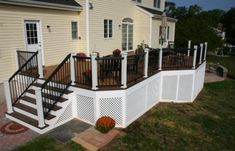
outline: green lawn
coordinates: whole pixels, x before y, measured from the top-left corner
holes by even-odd
[[[84,151],[84,148],[83,150],[82,146],[76,144],[72,142],[69,142],[65,144],[60,143],[55,140],[51,138],[44,137],[41,137],[37,138],[20,147],[13,151]]]
[[[206,84],[204,89],[194,103],[190,104],[183,104],[163,103],[158,105],[131,125],[125,130],[126,134],[125,136],[116,139],[106,147],[101,150],[104,151],[116,150],[127,151],[147,151],[164,150],[187,151],[196,150],[201,151],[212,150],[216,151],[235,150],[235,81],[229,80],[211,84]]]
[[[208,56],[207,59],[208,63],[219,63],[227,68],[228,68],[229,72],[229,74],[233,76],[234,78],[235,76],[235,56],[225,57],[212,56]]]

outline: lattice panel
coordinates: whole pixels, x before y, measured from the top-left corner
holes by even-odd
[[[73,118],[72,115],[72,103],[70,103],[66,108],[65,110],[61,115],[56,123],[56,124],[60,124],[68,120],[68,119],[72,119]]]
[[[123,101],[121,97],[114,97],[112,98],[101,98],[100,101],[100,116],[108,116],[112,117],[115,121],[117,126],[122,126],[123,117],[122,108],[123,110],[122,101]]]
[[[149,107],[158,102],[160,98],[160,77],[156,79],[150,83],[149,84],[147,94],[148,94],[147,97],[148,95],[147,107]]]
[[[127,96],[126,108],[127,120],[128,123],[141,113],[144,112],[145,108],[145,101],[147,101],[145,95],[146,97],[145,88],[147,87],[143,87],[141,88]]]
[[[94,99],[91,97],[84,96],[80,95],[77,95],[77,108],[78,118],[80,118],[82,120],[89,122],[93,124],[95,123],[95,116]]]

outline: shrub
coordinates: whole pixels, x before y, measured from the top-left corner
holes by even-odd
[[[108,132],[115,127],[115,122],[111,117],[107,116],[102,116],[104,117],[99,118],[96,123],[96,129],[101,132],[103,133],[107,133]]]
[[[76,54],[78,55],[76,56],[82,57],[86,57],[86,54],[82,52],[80,52]]]
[[[117,57],[120,56],[121,52],[121,50],[120,49],[116,49],[113,51],[113,55]]]

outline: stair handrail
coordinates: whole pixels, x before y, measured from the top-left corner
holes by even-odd
[[[10,94],[13,107],[18,101],[26,92],[33,83],[39,78],[38,67],[38,51],[37,51],[11,76],[8,81],[9,82]]]
[[[44,116],[45,118],[47,117],[49,113],[57,103],[59,100],[63,95],[67,89],[71,84],[72,83],[70,69],[71,55],[72,54],[68,54],[65,58],[56,68],[49,77],[43,84],[41,87],[41,93],[42,97],[43,109]],[[55,88],[62,90],[60,91],[55,91]],[[52,99],[52,97],[57,97]]]

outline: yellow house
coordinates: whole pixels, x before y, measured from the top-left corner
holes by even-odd
[[[17,68],[16,50],[27,51],[34,51],[41,50],[43,63],[46,66],[58,64],[63,59],[65,55],[71,52],[82,52],[89,54],[92,52],[98,52],[102,55],[110,54],[113,50],[117,48],[123,51],[133,51],[142,43],[146,44],[154,48],[160,47],[160,29],[162,22],[162,16],[165,6],[165,0],[58,0],[0,0],[0,82],[8,79]],[[175,25],[176,20],[168,17],[167,22],[167,41],[174,41]]]

